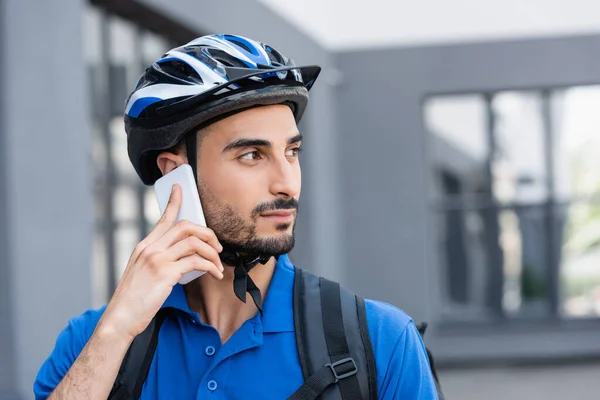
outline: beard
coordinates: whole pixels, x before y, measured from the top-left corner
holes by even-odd
[[[246,219],[231,206],[223,202],[205,187],[205,185],[199,182],[199,193],[207,225],[214,231],[219,241],[223,246],[239,252],[254,253],[269,256],[278,256],[287,253],[292,250],[295,244],[295,222],[275,225],[276,231],[282,231],[280,235],[264,237],[259,236],[256,231],[256,222],[261,212],[288,209],[298,210],[298,201],[294,199],[277,199],[271,202],[258,205],[251,213],[250,220]],[[289,229],[292,224],[292,233],[286,233]]]

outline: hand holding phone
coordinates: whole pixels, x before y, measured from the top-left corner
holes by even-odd
[[[167,184],[164,193],[170,193],[163,196],[163,189],[159,189],[160,204],[165,205],[164,198],[169,198],[166,205],[161,207],[164,211],[162,216],[148,236],[138,243],[134,249],[117,287],[98,324],[96,332],[108,332],[111,337],[124,340],[128,343],[145,329],[172,292],[174,286],[180,282],[187,282],[206,272],[217,280],[223,279],[223,267],[219,254],[223,249],[212,229],[190,221],[204,223],[197,204],[193,205],[199,198],[188,197],[190,189],[195,188],[179,178],[176,185]],[[187,205],[182,208],[183,190],[187,189],[186,199]],[[189,220],[177,222],[178,215]]]
[[[205,219],[200,201],[196,183],[191,166],[187,164],[183,164],[160,178],[156,181],[154,187],[161,215],[164,213],[166,207],[174,184],[178,184],[182,190],[182,201],[176,221],[186,220],[198,225],[206,227]],[[181,284],[187,284],[205,273],[202,271],[192,271],[185,274],[179,282]]]

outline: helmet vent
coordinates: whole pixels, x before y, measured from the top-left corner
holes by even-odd
[[[187,81],[192,81],[192,82],[201,84],[204,82],[197,71],[186,63],[178,60],[170,60],[163,62],[159,62],[160,67],[162,71],[174,77]]]
[[[243,43],[240,41],[234,39],[228,38],[226,38],[226,40],[242,48],[249,53],[252,53],[251,49],[244,43]]]

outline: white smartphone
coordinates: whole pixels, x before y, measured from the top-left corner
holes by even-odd
[[[190,164],[183,164],[160,178],[155,182],[154,187],[158,203],[160,214],[164,214],[174,184],[179,184],[182,190],[182,203],[176,221],[187,220],[197,225],[206,226],[205,220],[196,184]],[[192,271],[183,275],[179,283],[184,285],[206,273],[202,271]]]

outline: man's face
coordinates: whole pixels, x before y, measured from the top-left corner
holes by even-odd
[[[301,172],[298,157],[301,142],[293,114],[287,105],[273,105],[259,107],[244,111],[217,122],[209,127],[202,135],[197,162],[199,190],[206,221],[222,243],[242,247],[247,250],[276,255],[288,253],[294,247],[294,230],[301,187]]]

